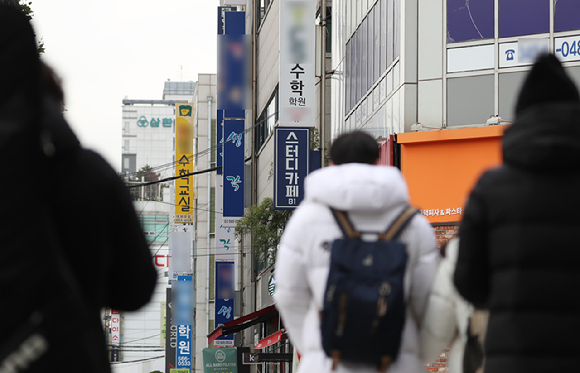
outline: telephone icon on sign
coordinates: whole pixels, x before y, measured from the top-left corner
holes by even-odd
[[[505,52],[507,61],[511,61],[514,60],[514,56],[515,52],[513,49],[510,49]]]

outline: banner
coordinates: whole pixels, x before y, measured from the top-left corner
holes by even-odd
[[[307,175],[309,170],[310,138],[310,128],[299,128],[275,127],[274,182],[274,209],[294,209],[302,200],[304,196],[304,179]]]
[[[225,227],[223,223],[223,219],[218,217],[223,216],[223,175],[216,175],[215,184],[216,188],[215,199],[215,209],[217,218],[215,220],[215,261],[230,261],[235,262],[237,258],[237,252],[234,232],[236,228],[232,227]]]
[[[279,103],[280,110],[279,121],[279,126],[310,127],[315,126],[316,103],[315,88],[315,24],[316,2],[312,0],[280,0],[280,30],[280,65],[279,92],[280,96]]]
[[[172,307],[172,288],[166,288],[166,311],[165,340],[165,373],[171,373],[171,369],[175,368],[176,360],[177,332],[177,325],[173,324]]]
[[[176,362],[176,367],[181,369],[186,368],[191,368],[192,345],[192,329],[194,313],[194,301],[195,297],[194,292],[192,275],[186,276],[178,276],[178,280],[173,282],[172,286],[173,296],[172,308],[173,310],[173,320],[177,327]]]
[[[193,103],[176,103],[176,131],[175,135],[176,139],[176,154],[175,158],[176,162],[175,172],[175,176],[180,176],[189,174],[193,172],[193,137],[194,133],[193,126]],[[184,176],[175,180],[175,223],[193,224],[193,200],[195,197],[193,191],[193,176]]]
[[[237,352],[236,348],[225,348],[211,349],[207,348],[203,350],[203,364],[204,368],[203,373],[238,373],[237,364]]]
[[[222,325],[234,319],[235,276],[235,266],[234,262],[215,262],[215,272],[216,276],[215,287],[215,327]],[[219,346],[234,346],[234,334],[220,336],[214,341],[214,345]]]
[[[226,11],[218,9],[218,35],[217,40],[218,44],[217,91],[218,95],[217,106],[217,110],[245,110],[248,106],[246,101],[250,96],[248,89],[247,67],[248,51],[245,32],[245,12],[239,11]],[[223,21],[223,25],[220,25],[220,21]],[[223,30],[223,34],[219,33]]]
[[[189,274],[193,273],[192,266],[193,233],[193,228],[190,226],[181,226],[177,232],[169,232],[168,236],[170,257],[169,264],[168,277],[169,283],[175,281],[180,274]]]
[[[224,118],[223,176],[224,180],[223,185],[223,217],[241,217],[244,213],[244,120],[238,119],[232,119]]]

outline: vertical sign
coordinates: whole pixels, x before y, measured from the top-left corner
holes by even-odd
[[[222,219],[217,218],[215,221],[215,261],[229,261],[236,262],[237,252],[235,246],[235,239],[234,232],[235,228],[231,227],[224,227]],[[215,203],[216,214],[223,215],[223,175],[216,175],[215,186],[216,184]]]
[[[194,305],[193,282],[191,274],[187,276],[178,276],[178,280],[172,284],[174,295],[173,304],[173,318],[177,328],[176,361],[176,367],[179,369],[191,369],[192,343],[193,309]]]
[[[280,103],[280,111],[279,120],[280,126],[309,127],[315,126],[315,112],[316,104],[315,89],[315,0],[280,0],[280,7],[280,34],[280,77],[279,81]]]
[[[168,276],[169,284],[177,280],[179,274],[184,274],[193,273],[192,264],[193,234],[193,229],[189,226],[181,226],[177,232],[170,232],[168,235],[170,258]]]
[[[234,304],[235,282],[235,269],[234,262],[215,262],[216,285],[215,288],[215,327],[221,325],[233,320],[234,316]],[[218,337],[214,343],[217,346],[234,346],[234,336],[232,334]]]
[[[120,330],[120,310],[112,309],[111,310],[111,344],[117,346],[121,345],[120,344],[120,337],[121,339]]]
[[[176,364],[176,357],[177,335],[177,325],[173,324],[172,305],[172,289],[167,287],[166,292],[166,309],[165,342],[165,373],[170,373],[170,369],[174,369]]]
[[[308,175],[309,164],[310,128],[299,128],[275,127],[275,151],[274,203],[274,209],[294,209],[302,200],[304,196],[304,178]]]
[[[193,103],[176,103],[176,159],[175,177],[193,173]],[[175,223],[193,224],[193,176],[183,176],[175,180]]]
[[[241,217],[244,213],[244,139],[244,120],[236,119],[224,119],[224,135],[223,176],[224,180],[223,185],[223,213],[224,219],[231,217]]]
[[[223,14],[223,18],[224,24],[221,31],[219,28],[217,39],[218,43],[217,92],[218,96],[217,105],[217,110],[245,110],[247,106],[246,101],[250,95],[248,94],[247,73],[247,49],[245,31],[245,12],[231,11],[226,11],[218,15]],[[218,25],[221,19],[218,16]],[[223,29],[223,34],[219,34]]]

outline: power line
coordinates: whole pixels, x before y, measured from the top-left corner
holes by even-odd
[[[156,184],[163,182],[169,181],[186,177],[199,174],[206,173],[218,170],[222,168],[221,166],[217,166],[209,169],[194,172],[178,176],[175,176],[145,183],[141,183],[136,185],[131,185],[127,187],[129,188],[133,188],[146,186]]]

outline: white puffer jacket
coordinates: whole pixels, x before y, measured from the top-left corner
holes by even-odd
[[[298,207],[287,225],[277,254],[276,267],[276,286],[275,301],[291,340],[302,356],[298,373],[312,372],[321,373],[331,372],[331,361],[323,352],[320,337],[319,313],[323,305],[323,295],[328,274],[330,253],[325,244],[343,235],[328,206],[349,212],[349,216],[356,229],[366,231],[384,231],[409,202],[406,184],[397,168],[362,164],[347,164],[319,169],[305,179],[305,199]],[[430,288],[436,273],[439,258],[432,229],[423,216],[417,215],[410,221],[400,239],[407,244],[408,260],[405,281],[405,294],[407,301],[407,316],[403,334],[400,356],[387,372],[392,373],[419,373],[425,370],[419,344],[419,329],[425,310]],[[377,366],[365,366],[340,364],[335,372],[377,372]]]
[[[473,311],[473,306],[463,299],[457,291],[453,283],[453,276],[457,259],[459,242],[457,238],[453,238],[447,246],[445,258],[441,262],[432,289],[426,313],[424,326],[421,331],[421,339],[425,345],[425,357],[432,361],[436,359],[447,345],[452,343],[447,364],[449,373],[461,373],[463,369],[463,360],[465,344],[467,340],[467,331],[469,318]]]

